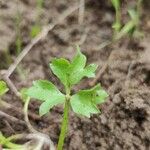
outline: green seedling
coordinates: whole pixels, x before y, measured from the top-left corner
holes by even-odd
[[[131,18],[129,22],[125,24],[117,35],[116,38],[116,40],[120,39],[125,36],[128,35],[130,36],[128,37],[139,37],[143,36],[142,32],[139,31],[139,20],[140,22],[139,17],[138,13],[139,14],[136,9],[130,9],[129,8],[128,13],[130,17]]]
[[[112,27],[114,30],[114,37],[120,30],[122,25],[121,24],[121,13],[120,0],[111,0],[113,6],[115,10],[115,21],[112,26]]]
[[[17,6],[17,13],[15,21],[16,25],[16,36],[17,34],[16,43],[16,51],[17,55],[19,55],[21,51],[22,47],[22,43],[21,32],[21,26],[20,28],[22,18],[18,8],[19,6],[18,7],[19,3]]]
[[[6,64],[9,65],[12,63],[12,59],[10,55],[10,53],[8,49],[6,49],[4,53],[4,57],[5,59],[3,60],[6,60]],[[8,67],[8,66],[7,65],[7,67]]]
[[[129,9],[128,12],[130,19],[123,27],[121,24],[121,13],[120,4],[120,0],[112,0],[113,7],[115,8],[116,14],[116,19],[114,25],[113,23],[114,33],[113,39],[114,41],[118,40],[127,35],[131,38],[134,37],[142,37],[144,33],[140,32],[139,28],[140,20],[140,11],[142,0],[138,0],[135,8]]]
[[[29,141],[24,144],[17,144],[13,141],[24,139],[29,139],[27,138],[32,139],[28,137],[32,136],[36,136],[33,134],[19,134],[13,135],[9,137],[5,137],[0,131],[0,148],[2,147],[3,149],[1,150],[40,150],[42,149],[41,144],[45,144],[41,142],[40,143],[37,139],[36,141],[36,137],[39,138],[38,136],[39,136],[38,134],[35,138],[35,139]]]
[[[33,139],[33,142],[30,138],[31,141],[24,144],[16,144],[14,141],[27,138],[29,136],[24,134],[19,134],[13,135],[9,137],[5,137],[0,131],[0,149],[3,148],[3,150],[41,150],[42,145],[44,145],[44,141],[45,141],[44,137],[43,137],[39,134],[36,135],[37,139]],[[13,106],[11,106],[7,102],[3,102],[1,98],[9,89],[7,87],[6,83],[4,81],[0,80],[0,105],[1,105],[7,108],[7,107],[9,108]],[[28,119],[27,112],[28,114],[27,108],[28,110],[28,104],[30,99],[24,94],[25,89],[23,89],[20,94],[21,94],[22,97],[20,97],[24,100],[25,104],[24,109],[25,121],[29,120]],[[33,127],[29,124],[31,127],[29,128]]]
[[[22,17],[20,12],[18,8],[19,6],[17,8],[17,13],[15,23],[16,21],[16,44],[15,42],[16,46],[16,53],[18,56],[21,52],[22,48],[22,41],[23,43],[21,36],[21,28],[20,24],[21,26]],[[17,68],[17,71],[22,80],[26,79],[25,78],[25,73],[22,66],[20,64]]]
[[[7,148],[7,150],[25,150],[22,145],[16,144],[11,141],[13,139],[8,138],[10,137],[6,138],[0,131],[0,144],[3,148],[3,150]]]
[[[11,150],[21,150],[19,149],[24,150],[26,150],[22,148],[24,147],[18,144],[16,144],[11,141],[13,139],[9,137],[7,139],[0,131],[0,144],[3,148],[7,148]],[[1,80],[0,81],[0,98],[4,95],[4,93],[5,95],[8,90],[9,90],[5,82]],[[2,100],[0,99],[0,103],[1,103]]]
[[[39,14],[41,14],[41,11],[43,7],[44,1],[45,0],[37,0],[37,9],[39,10]]]
[[[54,150],[53,146],[49,138],[48,138],[43,134],[39,133],[29,134],[17,134],[7,137],[5,137],[0,131],[0,149],[7,150],[41,150],[43,146],[45,143],[49,143],[50,149]],[[25,121],[26,121],[28,127],[32,128],[31,124],[29,123],[28,116],[28,104],[30,100],[30,98],[24,94],[26,90],[27,89],[23,89],[20,94],[21,96],[21,97],[25,103],[24,108]],[[0,80],[0,107],[1,105],[7,108],[9,108],[14,107],[7,103],[2,101],[1,97],[4,96],[9,89],[7,87],[6,83],[4,81]],[[17,144],[13,141],[20,140],[22,139],[29,139],[27,140],[29,141],[24,144]],[[33,139],[31,138],[32,136],[33,138]]]
[[[4,81],[0,80],[0,97],[4,95],[9,89],[7,87],[6,83]]]
[[[40,32],[41,30],[41,26],[38,24],[36,24],[32,26],[30,36],[33,38],[37,36]]]
[[[12,63],[12,59],[10,53],[9,54],[9,49],[4,49],[3,53],[0,54],[0,59],[3,59],[3,61],[1,61],[0,65],[0,69],[4,69],[8,68],[11,63]]]
[[[42,10],[44,1],[42,0],[37,0],[37,16],[35,25],[32,26],[30,35],[33,39],[35,37],[39,34],[41,30],[40,17]]]
[[[137,11],[140,17],[140,13],[142,8],[142,4],[143,0],[137,0]]]
[[[0,81],[0,106],[8,108],[10,108],[10,104],[8,104],[8,103],[3,101],[2,98],[8,91],[9,90],[5,82],[1,80]]]
[[[78,46],[77,48],[77,54],[73,59],[72,61],[68,61],[67,59],[61,58],[56,58],[51,61],[50,66],[51,69],[54,74],[55,75],[59,78],[60,82],[64,85],[65,93],[66,94],[61,93],[58,88],[51,82],[46,80],[38,80],[33,82],[33,86],[28,89],[26,93],[29,97],[34,98],[42,102],[41,107],[40,105],[39,112],[40,116],[47,114],[53,107],[59,104],[63,104],[64,106],[63,120],[62,121],[61,130],[58,143],[57,150],[62,150],[64,144],[64,140],[67,132],[69,121],[69,112],[71,107],[73,111],[80,116],[84,116],[89,118],[92,114],[96,114],[101,112],[100,111],[97,106],[99,104],[103,103],[108,95],[105,90],[103,90],[99,84],[98,84],[92,88],[85,90],[81,90],[74,94],[73,95],[71,91],[74,86],[80,82],[82,78],[86,77],[91,78],[95,77],[95,72],[97,68],[97,65],[93,64],[87,65],[86,67],[86,56],[82,54]]]
[[[23,108],[24,115],[24,119],[26,122],[28,127],[31,132],[37,132],[35,130],[30,123],[28,116],[28,110],[30,99],[30,97],[26,94],[27,90],[28,89],[24,88],[20,91],[21,98],[24,103],[24,110]]]

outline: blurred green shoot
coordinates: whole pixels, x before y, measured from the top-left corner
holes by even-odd
[[[32,39],[33,38],[35,37],[40,33],[41,29],[41,26],[37,24],[36,24],[32,26],[30,35]]]
[[[18,1],[17,7],[16,22],[15,20],[16,24],[16,35],[17,33],[16,37],[17,35],[16,40],[16,53],[18,56],[21,52],[22,48],[22,44],[23,42],[21,36],[21,26],[22,16],[19,10],[19,3]],[[26,76],[22,66],[20,64],[17,68],[17,71],[21,79],[24,80]]]
[[[21,51],[22,47],[22,43],[21,34],[21,26],[20,28],[22,18],[18,8],[17,9],[16,22],[15,20],[16,24],[16,31],[17,35],[16,42],[16,51],[17,55],[19,55]]]
[[[2,60],[0,64],[0,69],[4,69],[8,68],[11,63],[12,63],[12,59],[9,52],[9,49],[4,49],[3,53],[1,54],[0,55],[0,59],[3,58],[3,62]]]
[[[116,37],[115,35],[115,40],[118,40],[127,35],[131,38],[138,38],[143,37],[143,33],[141,32],[139,28],[140,20],[140,12],[141,4],[142,0],[138,0],[137,4],[135,8],[128,9],[128,13],[130,17],[130,20],[121,28],[119,33],[117,33]]]
[[[116,16],[115,17],[115,21],[112,26],[112,27],[114,30],[114,36],[120,31],[121,27],[121,13],[120,0],[111,0],[113,6],[115,10],[115,14]]]
[[[35,25],[32,26],[30,35],[33,39],[35,37],[39,34],[41,30],[40,17],[42,10],[43,6],[43,2],[45,1],[41,0],[37,0],[37,14],[36,21]]]
[[[25,147],[21,145],[17,144],[16,144],[11,141],[12,139],[8,137],[7,139],[0,131],[0,144],[1,144],[3,148],[8,148],[8,150],[21,150],[19,149],[24,150],[25,150]]]
[[[43,8],[43,6],[44,0],[37,0],[37,9],[39,9],[39,10]]]
[[[5,95],[8,90],[9,90],[5,82],[1,80],[0,81],[0,97],[4,95],[4,93]]]
[[[139,16],[140,16],[142,7],[142,4],[143,0],[138,0],[137,3],[137,11]]]

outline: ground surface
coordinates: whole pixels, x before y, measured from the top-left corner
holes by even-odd
[[[112,45],[108,46],[103,49],[100,48],[101,44],[102,43],[111,38],[112,32],[111,26],[113,21],[114,14],[110,4],[105,4],[97,0],[86,2],[85,19],[83,24],[79,26],[78,19],[78,15],[77,11],[72,14],[60,24],[55,27],[48,35],[45,40],[37,44],[24,59],[21,64],[21,66],[26,72],[25,78],[16,73],[15,73],[10,77],[18,89],[23,87],[27,87],[31,85],[33,80],[40,79],[49,79],[58,85],[62,91],[64,90],[62,86],[50,71],[48,64],[53,57],[64,57],[71,59],[75,51],[75,43],[80,44],[83,52],[88,57],[88,63],[95,63],[99,65],[97,72],[97,76],[95,81],[86,79],[82,81],[82,83],[74,88],[75,91],[89,87],[97,83],[101,83],[102,86],[110,95],[106,103],[101,106],[101,114],[92,116],[91,119],[84,118],[76,116],[71,111],[69,131],[66,141],[65,148],[67,150],[148,150],[150,147],[150,47],[148,34],[150,25],[148,13],[147,8],[143,13],[142,27],[146,37],[142,40],[135,40],[130,42],[126,38]],[[16,56],[14,43],[16,34],[15,33],[15,25],[14,20],[17,1],[10,0],[6,3],[2,0],[0,3],[0,18],[4,19],[0,24],[0,44],[1,57],[4,50],[9,49],[13,60]],[[62,113],[62,106],[57,106],[49,114],[41,118],[30,118],[32,125],[40,131],[49,134],[56,145],[59,136]],[[31,40],[29,33],[32,24],[34,23],[36,14],[35,3],[28,0],[21,0],[19,3],[19,9],[23,15],[23,19],[21,24],[21,28],[24,46],[28,44]],[[65,10],[71,6],[75,5],[77,1],[67,0],[60,1],[50,0],[45,0],[44,8],[41,22],[44,25],[53,21]],[[28,132],[26,126],[18,123],[13,123],[3,118],[0,118],[0,130],[6,135],[10,135],[16,133]],[[16,106],[22,108],[22,104],[20,100],[14,96],[13,92],[8,92],[10,93],[6,96],[6,100]],[[38,114],[38,109],[39,103],[33,101],[30,105],[30,111]],[[12,110],[8,110],[4,109],[4,111],[22,120],[23,116]],[[3,69],[8,66],[4,64],[5,60],[0,59],[1,67]],[[99,76],[99,69],[105,68],[103,73]]]

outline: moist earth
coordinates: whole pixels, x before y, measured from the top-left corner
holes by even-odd
[[[143,16],[141,25],[145,35],[145,38],[141,39],[129,40],[125,38],[111,45],[101,48],[101,44],[107,41],[111,40],[112,32],[111,26],[114,18],[114,11],[109,3],[96,0],[92,1],[88,0],[85,7],[85,18],[82,26],[78,22],[78,10],[68,16],[63,22],[55,26],[55,28],[49,32],[48,36],[34,47],[23,60],[20,65],[23,75],[21,75],[17,72],[12,74],[11,79],[17,88],[28,87],[31,85],[33,80],[42,79],[46,79],[50,80],[58,86],[62,92],[64,91],[63,87],[52,73],[48,65],[53,57],[63,57],[71,59],[75,53],[75,44],[80,44],[82,52],[88,57],[88,63],[95,63],[99,65],[97,72],[96,79],[85,79],[78,85],[74,88],[72,92],[76,92],[80,89],[88,88],[98,83],[109,93],[109,97],[105,103],[99,107],[101,110],[101,114],[93,115],[90,119],[75,115],[71,110],[69,129],[64,148],[66,150],[150,150],[150,63],[150,39],[148,35],[150,25],[147,6],[143,11]],[[0,31],[1,35],[0,40],[0,57],[1,55],[0,63],[4,61],[3,53],[7,49],[13,61],[16,57],[15,46],[15,40],[16,36],[14,19],[16,14],[17,0],[6,2],[2,0],[0,3],[0,15],[3,20],[0,25]],[[58,140],[63,110],[62,106],[58,106],[53,108],[50,113],[41,118],[30,116],[30,120],[32,124],[36,129],[49,135],[52,141],[56,144]],[[21,24],[21,30],[23,42],[23,47],[30,43],[31,39],[29,32],[35,21],[36,11],[34,2],[27,0],[21,0],[18,7],[23,17]],[[67,0],[58,1],[50,0],[52,1],[45,0],[41,20],[41,24],[44,25],[52,22],[68,8],[75,5],[77,1]],[[0,117],[0,131],[7,136],[18,133],[29,133],[26,125],[16,122],[12,122],[4,118]],[[22,102],[10,91],[4,99],[16,107],[21,109],[23,106]],[[40,104],[36,101],[32,101],[29,108],[31,113],[38,114],[38,108]],[[2,109],[7,113],[20,119],[23,120],[23,115],[12,109]],[[7,67],[4,65],[0,65],[3,70]],[[125,8],[128,3],[124,1]],[[103,69],[102,73],[99,72]]]

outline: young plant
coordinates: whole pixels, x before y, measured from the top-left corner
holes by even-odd
[[[32,26],[30,35],[31,35],[32,38],[36,37],[40,32],[41,30],[40,17],[43,5],[43,2],[45,1],[41,0],[37,0],[37,16],[35,25]]]
[[[10,137],[6,138],[0,131],[0,144],[3,148],[4,149],[2,150],[6,150],[4,148],[8,148],[6,149],[9,150],[21,150],[19,149],[24,150],[26,149],[21,145],[13,143],[11,138]]]
[[[7,68],[11,65],[12,61],[12,60],[9,49],[7,48],[8,49],[4,49],[3,52],[0,53],[0,60],[4,60],[0,62],[0,71],[2,69],[6,69]]]
[[[42,10],[44,2],[44,0],[37,0],[37,9],[38,13],[36,14],[38,14],[37,18],[40,20],[39,16],[41,15]]]
[[[28,89],[26,93],[29,97],[34,98],[42,102],[41,107],[40,105],[39,112],[40,116],[44,115],[49,112],[51,108],[59,104],[64,104],[64,110],[62,123],[61,128],[61,130],[58,143],[57,150],[62,150],[64,144],[64,140],[67,132],[69,120],[69,115],[70,107],[76,114],[84,116],[89,117],[93,114],[101,113],[97,106],[99,104],[103,103],[108,95],[105,90],[103,90],[99,84],[98,84],[92,88],[84,90],[80,90],[76,93],[74,94],[73,95],[71,91],[74,85],[78,84],[81,80],[82,78],[86,77],[91,78],[95,77],[95,72],[97,68],[97,65],[93,64],[87,65],[86,67],[86,56],[82,54],[78,46],[77,49],[78,51],[76,56],[74,57],[72,61],[68,61],[67,59],[61,58],[54,58],[50,64],[50,67],[53,73],[58,77],[60,81],[64,86],[65,90],[65,94],[59,91],[57,87],[51,82],[46,80],[38,80],[33,82],[33,86]]]
[[[6,83],[4,81],[0,80],[0,97],[4,95],[9,89],[7,87]]]
[[[119,21],[116,21],[115,26],[113,26],[115,30],[115,33],[117,34],[115,34],[113,39],[116,40],[118,40],[127,35],[131,38],[133,37],[137,37],[138,38],[143,36],[143,35],[142,31],[141,33],[139,29],[140,19],[140,11],[142,0],[138,0],[137,4],[136,4],[135,8],[128,9],[128,12],[130,19],[125,25],[121,27],[121,23],[120,26],[119,26],[117,22]],[[115,1],[117,0],[112,0],[112,3],[116,9],[117,5],[118,7],[120,6],[119,3],[116,2],[119,0]],[[117,10],[116,13],[117,15]]]
[[[121,13],[120,0],[111,0],[113,6],[115,10],[115,21],[112,26],[112,27],[114,30],[114,38],[116,34],[120,31],[121,27]]]
[[[118,40],[127,35],[129,35],[129,37],[139,37],[143,36],[142,32],[139,31],[139,17],[138,13],[136,9],[130,9],[129,8],[128,13],[131,19],[130,20],[130,21],[125,24],[120,31],[116,36],[116,40]]]
[[[21,31],[21,26],[20,28],[22,18],[18,7],[20,7],[18,5],[20,4],[17,4],[17,12],[15,20],[16,26],[16,34],[17,36],[16,41],[15,45],[16,43],[16,54],[19,55],[21,51],[22,45]]]
[[[0,150],[3,148],[3,150],[41,150],[44,144],[47,143],[47,145],[49,145],[51,150],[54,150],[54,147],[52,142],[49,137],[41,133],[37,133],[25,134],[24,133],[20,134],[16,134],[9,137],[5,137],[0,130]],[[12,106],[6,102],[3,102],[1,99],[1,98],[9,89],[7,87],[6,83],[4,81],[0,80],[0,107],[2,104],[2,107],[10,108],[14,106]],[[28,124],[31,130],[32,127],[30,123],[29,124],[28,116],[28,110],[27,112],[28,104],[30,99],[24,93],[25,89],[23,89],[20,94],[22,99],[23,99],[25,103],[24,110],[25,120],[27,124],[28,127]],[[22,144],[17,144],[13,141],[20,140],[25,140],[23,139],[28,139],[28,141],[26,143]]]
[[[17,150],[21,149],[24,150],[22,148],[24,147],[18,144],[16,144],[11,141],[13,139],[9,137],[7,139],[0,131],[0,144],[3,148],[5,148],[3,147],[8,148],[12,150]],[[0,105],[2,100],[1,101],[1,97],[9,90],[7,87],[6,83],[4,81],[0,80]]]
[[[22,48],[22,41],[23,43],[21,36],[21,25],[22,17],[18,7],[19,7],[19,3],[17,6],[17,12],[15,20],[16,26],[16,43],[15,41],[16,47],[16,53],[18,56],[21,52]],[[17,71],[22,80],[23,80],[27,77],[24,76],[26,76],[22,66],[20,64],[17,68]]]

